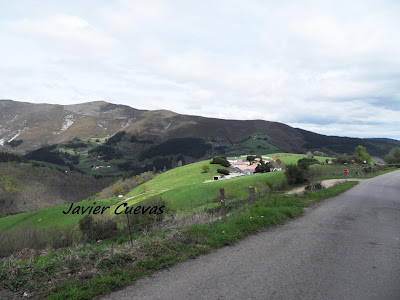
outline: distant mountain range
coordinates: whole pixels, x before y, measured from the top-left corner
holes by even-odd
[[[147,147],[154,147],[175,138],[199,138],[204,140],[211,148],[210,154],[220,153],[230,155],[279,152],[287,152],[304,153],[308,151],[322,151],[329,154],[353,153],[355,148],[359,145],[365,146],[371,155],[382,157],[388,153],[391,148],[400,146],[400,141],[380,138],[365,139],[327,136],[292,127],[281,123],[259,120],[227,120],[179,114],[168,110],[140,110],[124,105],[118,105],[101,101],[91,102],[73,105],[36,104],[6,100],[0,100],[0,151],[18,152],[24,154],[47,145],[65,143],[77,137],[83,139],[100,138],[107,138],[120,131],[125,131],[127,137],[135,136],[136,140],[149,141]]]

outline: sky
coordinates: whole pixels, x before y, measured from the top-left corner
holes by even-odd
[[[83,0],[55,1],[0,0],[0,98],[37,103],[71,104],[102,100],[141,109],[168,109],[179,113],[229,119],[258,119],[281,122],[296,127],[328,135],[359,137],[382,137],[400,139],[400,1],[370,0],[354,1],[332,1],[204,0],[200,1],[180,0]]]

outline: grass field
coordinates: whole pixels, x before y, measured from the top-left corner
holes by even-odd
[[[211,180],[214,175],[220,175],[215,171],[222,166],[210,164],[208,160],[195,163],[177,168],[158,175],[151,180],[137,187],[128,193],[126,196],[132,196],[147,193],[150,195],[160,194],[162,198],[167,200],[173,209],[184,210],[215,201],[221,187],[224,187],[227,199],[239,199],[248,196],[248,186],[254,185],[262,189],[266,187],[266,182],[276,183],[284,180],[284,172],[279,172],[267,173],[222,180],[206,183],[202,183],[206,180]],[[202,165],[208,165],[211,171],[207,173],[202,172]],[[131,202],[128,201],[128,204],[136,203],[138,199],[136,198]]]
[[[300,159],[305,158],[308,156],[304,154],[283,153],[272,153],[270,154],[266,154],[266,156],[273,157],[275,158],[273,159],[279,159],[286,164],[296,164]],[[325,163],[326,161],[326,159],[334,159],[331,157],[326,157],[318,156],[314,156],[315,159],[321,162]]]
[[[64,227],[70,225],[76,225],[81,218],[83,217],[82,214],[63,214],[63,211],[68,211],[71,204],[64,204],[66,205],[55,206],[46,208],[36,211],[18,214],[0,218],[0,230],[8,230],[23,226],[32,226],[37,225],[40,227],[46,227],[56,225],[60,227]],[[109,198],[107,199],[95,200],[96,205],[105,206],[116,203],[121,200],[117,198]],[[88,206],[93,205],[93,201],[83,201],[74,203],[74,206],[81,205]]]
[[[188,212],[192,209],[201,205],[210,204],[214,202],[218,199],[218,194],[221,187],[225,187],[226,199],[240,199],[248,196],[248,186],[253,185],[261,190],[267,187],[266,182],[277,183],[284,179],[284,175],[283,171],[270,173],[258,174],[251,176],[244,176],[236,178],[216,181],[207,183],[202,183],[206,180],[210,180],[215,175],[219,174],[215,171],[222,166],[211,164],[207,160],[180,167],[155,176],[154,178],[130,191],[125,197],[139,196],[127,201],[128,205],[133,205],[151,196],[159,194],[163,199],[167,200],[170,206],[175,210]],[[76,225],[83,215],[65,215],[61,212],[68,210],[70,204],[65,205],[57,206],[46,208],[42,210],[5,217],[0,219],[0,230],[5,230],[25,225],[33,225],[37,223],[40,226],[45,227],[56,224],[61,227],[69,225]],[[98,205],[111,205],[111,209],[106,212],[111,212],[116,207],[112,205],[122,200],[114,197],[109,199],[95,200]],[[203,173],[201,167],[207,164],[210,168],[209,173]],[[74,204],[88,206],[92,202],[84,201]]]

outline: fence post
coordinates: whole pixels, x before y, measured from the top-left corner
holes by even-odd
[[[225,201],[224,188],[220,188],[221,206],[221,215],[224,216],[226,215],[226,208]]]
[[[255,191],[253,186],[249,186],[249,198],[250,204],[253,204],[254,203],[255,195]]]

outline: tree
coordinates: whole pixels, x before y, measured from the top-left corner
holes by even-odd
[[[209,171],[209,166],[207,165],[203,165],[202,167],[203,173],[208,173]]]
[[[264,161],[260,161],[262,162],[255,168],[255,172],[257,173],[261,173],[270,172],[271,170],[271,168],[273,168],[272,164],[268,162],[266,164]]]
[[[256,157],[257,156],[250,156],[252,155],[246,157],[248,158],[246,158],[250,163],[251,166],[254,161]]]
[[[123,195],[125,194],[125,192],[123,188],[119,185],[117,185],[117,187],[116,185],[112,191],[112,194],[116,196]]]
[[[354,156],[356,161],[360,162],[361,163],[365,163],[370,164],[372,163],[372,159],[370,155],[367,153],[366,148],[360,145],[355,149],[355,151]]]
[[[308,169],[310,165],[317,164],[319,163],[318,160],[317,160],[313,158],[309,159],[310,158],[303,158],[299,160],[297,164],[298,164],[299,167],[305,170],[307,170]]]
[[[295,165],[288,165],[286,170],[285,173],[286,178],[289,185],[291,185],[303,183],[306,181],[305,172],[305,170],[301,169],[299,166]]]
[[[179,160],[178,163],[178,167],[181,167],[183,165],[182,160]]]
[[[385,157],[385,161],[388,163],[400,163],[400,147],[396,147],[396,148],[391,149],[389,153]]]

